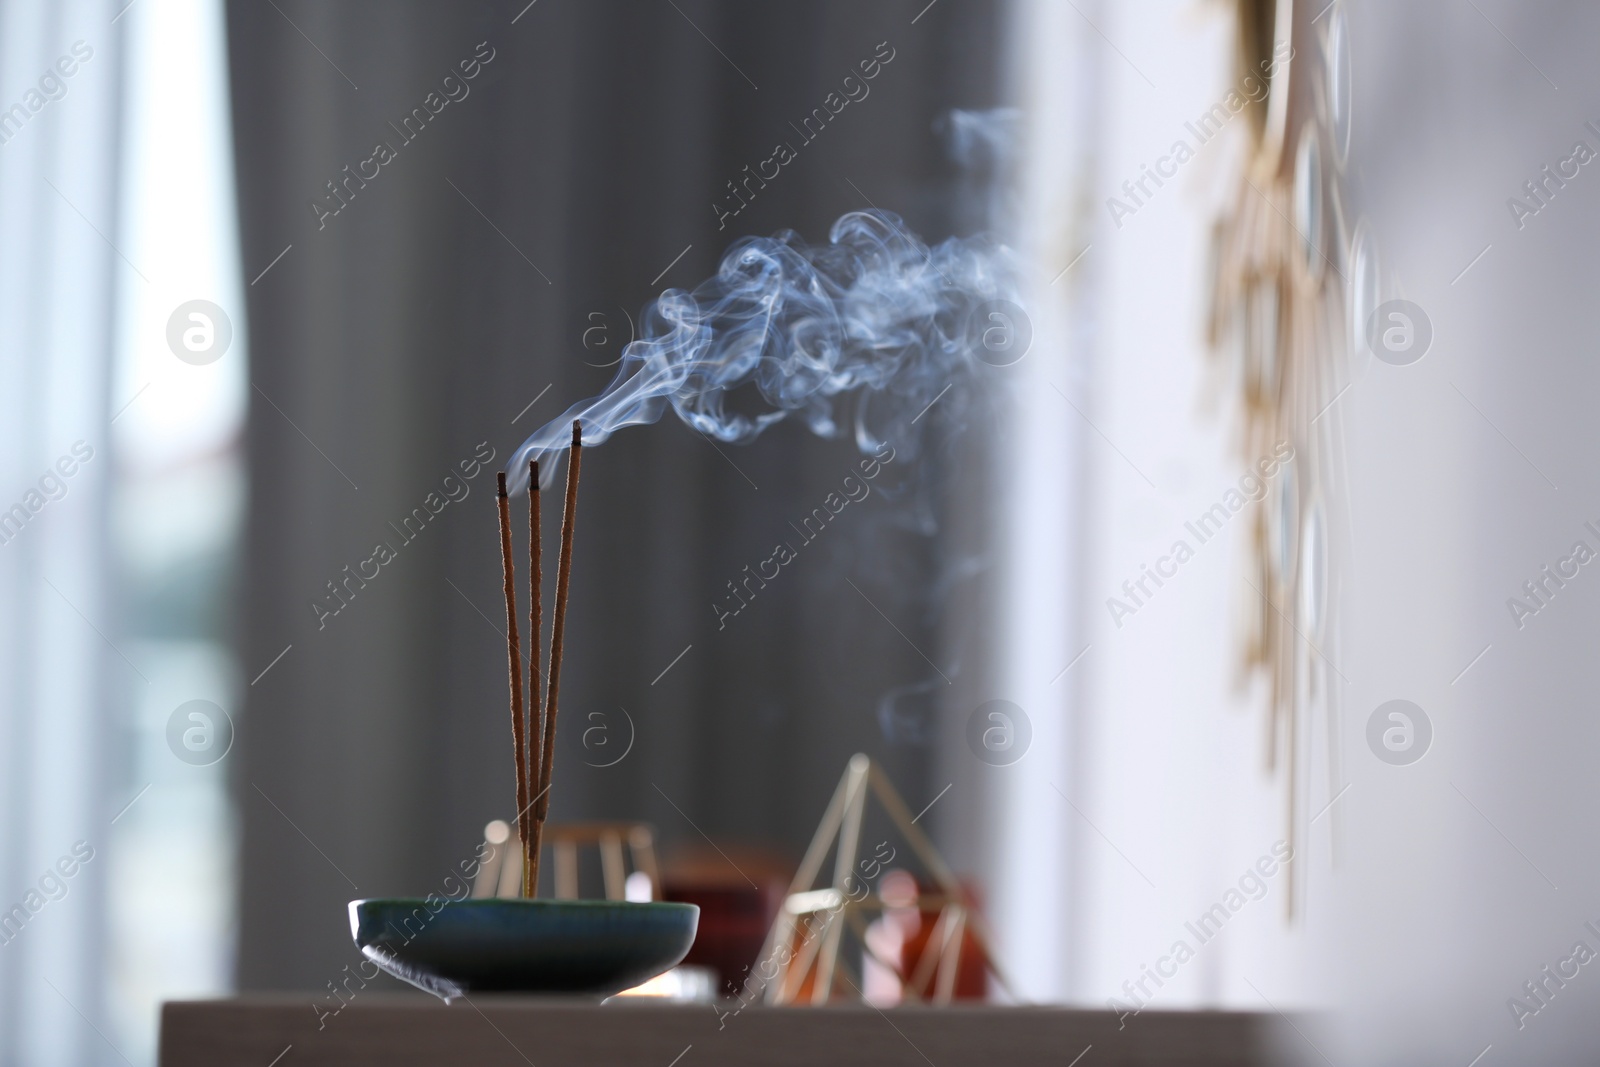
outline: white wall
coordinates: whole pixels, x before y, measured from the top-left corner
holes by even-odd
[[[1339,1001],[1356,1023],[1338,1028],[1352,1058],[1365,1062],[1466,1063],[1492,1044],[1482,1063],[1573,1063],[1594,1057],[1600,978],[1589,965],[1519,1030],[1506,1002],[1581,939],[1600,952],[1600,940],[1582,924],[1600,918],[1600,874],[1591,842],[1597,802],[1594,643],[1600,588],[1586,569],[1519,631],[1505,601],[1580,538],[1600,548],[1582,524],[1600,513],[1593,406],[1600,389],[1594,358],[1595,247],[1600,235],[1600,180],[1588,166],[1519,232],[1506,200],[1581,139],[1600,149],[1584,120],[1599,117],[1600,80],[1585,47],[1600,27],[1592,6],[1480,2],[1481,11],[1441,4],[1351,6],[1360,190],[1355,205],[1384,239],[1389,290],[1418,302],[1432,318],[1437,340],[1424,360],[1406,368],[1373,363],[1347,397],[1354,546],[1346,631],[1352,712],[1348,743],[1350,863],[1332,884],[1337,910],[1326,960],[1339,975]],[[1370,708],[1392,697],[1410,698],[1429,712],[1436,734],[1432,751],[1412,767],[1390,768],[1369,757],[1358,733]]]
[[[1276,1001],[1299,1003],[1302,991],[1280,959],[1298,934],[1284,923],[1284,878],[1204,947],[1184,930],[1285,834],[1281,793],[1264,771],[1260,703],[1232,691],[1237,648],[1231,614],[1251,589],[1241,581],[1244,514],[1180,569],[1132,617],[1114,618],[1105,603],[1188,534],[1183,527],[1239,482],[1245,462],[1231,451],[1226,383],[1214,383],[1202,337],[1207,240],[1220,191],[1228,187],[1236,142],[1215,139],[1118,227],[1106,207],[1107,196],[1187,135],[1183,125],[1221,95],[1230,81],[1231,24],[1225,10],[1175,2],[1068,6],[1046,3],[1022,5],[1017,37],[1028,70],[1021,95],[1029,118],[1024,245],[1034,261],[1036,346],[1019,399],[1019,429],[1009,507],[1011,599],[1007,670],[1034,716],[1035,749],[1007,781],[999,906],[1007,955],[1033,997],[1103,1005],[1185,937],[1198,952],[1159,988],[1145,978],[1152,1007],[1263,1006],[1247,979]],[[1088,650],[1067,675],[1050,682],[1085,646]],[[1057,273],[1087,246],[1091,249],[1064,277]]]
[[[1348,479],[1335,650],[1341,717],[1306,740],[1310,767],[1337,756],[1339,778],[1321,769],[1301,794],[1303,880],[1294,921],[1286,921],[1281,876],[1157,992],[1153,1007],[1332,1008],[1288,1053],[1338,1063],[1572,1062],[1595,1045],[1600,966],[1585,966],[1519,1026],[1509,1003],[1544,966],[1600,944],[1600,873],[1592,843],[1600,730],[1593,640],[1600,617],[1600,583],[1586,567],[1520,630],[1505,602],[1580,539],[1600,551],[1600,479],[1596,475],[1595,249],[1600,245],[1600,181],[1587,165],[1519,230],[1506,201],[1581,139],[1600,151],[1600,85],[1585,44],[1596,39],[1600,14],[1573,5],[1340,3],[1351,27],[1355,108],[1341,243],[1364,221],[1382,248],[1381,294],[1422,304],[1437,336],[1425,359],[1400,368],[1345,351],[1350,390],[1329,413],[1334,462]],[[1032,145],[1026,214],[1041,283],[1088,243],[1091,253],[1033,304],[1049,327],[1019,402],[1016,474],[1005,517],[1011,539],[1007,675],[1037,695],[1036,749],[1000,787],[1008,809],[994,863],[1004,946],[1036,997],[1104,1005],[1285,832],[1282,782],[1263,772],[1262,693],[1234,691],[1235,611],[1254,594],[1243,582],[1242,515],[1118,628],[1104,606],[1243,473],[1231,443],[1230,388],[1209,389],[1201,338],[1206,231],[1231,180],[1227,147],[1214,141],[1118,229],[1103,200],[1154,158],[1228,85],[1229,8],[1159,1],[1060,7],[1042,0],[1021,5],[1018,37]],[[1424,759],[1402,768],[1378,761],[1365,740],[1368,716],[1394,697],[1422,705],[1436,734]],[[1035,685],[1086,644],[1092,649],[1057,687]],[[1346,784],[1330,816],[1303,823]],[[1070,558],[1035,565],[1052,542]]]

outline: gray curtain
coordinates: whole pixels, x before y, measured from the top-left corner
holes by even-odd
[[[236,0],[228,12],[252,374],[249,527],[238,641],[252,683],[238,732],[237,790],[243,825],[240,981],[243,988],[320,988],[353,958],[343,906],[351,897],[434,892],[480,839],[484,822],[514,810],[493,472],[528,432],[603,385],[641,307],[661,289],[701,281],[733,237],[791,227],[815,242],[840,213],[877,204],[932,239],[978,227],[935,123],[947,109],[995,106],[1001,5],[953,0],[883,4],[705,2],[303,3]],[[838,484],[858,457],[851,446],[784,424],[748,448],[713,445],[669,418],[585,454],[552,818],[649,818],[670,844],[752,842],[798,857],[852,751],[872,753],[912,799],[933,796],[931,739],[943,728],[940,672],[955,673],[941,611],[951,553],[914,520],[951,511],[938,495],[878,493],[850,509],[723,630],[711,605]],[[894,55],[854,102],[804,145],[793,127],[884,48]],[[719,231],[718,202],[783,140],[799,154]],[[957,462],[982,427],[937,424],[923,474]],[[558,492],[546,494],[546,545],[554,545],[560,507]],[[387,563],[367,563],[382,542],[394,551]],[[394,155],[370,164],[379,141]]]

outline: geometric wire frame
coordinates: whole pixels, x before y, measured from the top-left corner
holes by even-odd
[[[852,756],[791,885],[746,988],[759,979],[766,1004],[825,1003],[832,999],[836,978],[842,975],[860,994],[861,976],[853,976],[839,952],[846,930],[853,934],[865,954],[899,978],[906,999],[949,1004],[969,934],[986,965],[1014,1001],[1015,989],[996,960],[987,924],[970,906],[955,877],[929,839],[912,820],[911,813],[882,770],[865,753]],[[876,798],[939,889],[934,893],[918,893],[913,902],[920,912],[925,905],[938,907],[938,918],[913,973],[903,974],[898,961],[884,959],[868,944],[865,916],[889,908],[873,885],[894,854],[858,860],[862,827],[869,791]],[[814,887],[829,851],[837,845],[832,880],[826,887]]]

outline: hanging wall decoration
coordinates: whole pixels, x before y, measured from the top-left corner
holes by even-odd
[[[1237,78],[1267,80],[1268,91],[1249,103],[1249,144],[1228,208],[1215,225],[1208,337],[1217,371],[1237,393],[1239,452],[1247,463],[1291,453],[1254,517],[1246,575],[1251,588],[1241,590],[1241,684],[1262,677],[1267,691],[1264,749],[1268,769],[1281,778],[1288,839],[1299,857],[1313,795],[1321,806],[1336,796],[1343,775],[1339,763],[1341,697],[1346,680],[1340,670],[1335,627],[1343,451],[1338,404],[1359,366],[1361,323],[1376,299],[1375,257],[1366,226],[1350,227],[1345,211],[1345,173],[1350,147],[1351,87],[1346,15],[1339,0],[1237,0]],[[1287,912],[1292,918],[1304,883],[1291,865]]]

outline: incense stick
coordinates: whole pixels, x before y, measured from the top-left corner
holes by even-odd
[[[549,807],[558,701],[571,562],[581,456],[581,422],[574,419],[572,444],[569,452],[565,506],[562,528],[546,700],[541,773],[536,807],[537,815],[536,825],[542,824],[547,816]]]
[[[543,754],[543,722],[541,673],[542,603],[542,545],[541,502],[538,461],[533,459],[529,465],[530,578],[530,644],[531,657],[527,710],[529,743],[526,749],[526,762],[519,753],[519,766],[527,783],[542,779]],[[530,814],[524,817],[533,823],[532,832],[524,839],[523,896],[531,899],[537,896],[543,821],[534,819]],[[520,802],[525,805],[534,799],[525,795]]]
[[[528,793],[529,782],[526,764],[526,743],[517,612],[509,505],[506,472],[500,471],[497,477],[497,497],[507,617],[507,633],[512,721],[516,764],[518,817],[517,824],[520,843],[526,858],[529,839],[527,810],[530,800]]]

